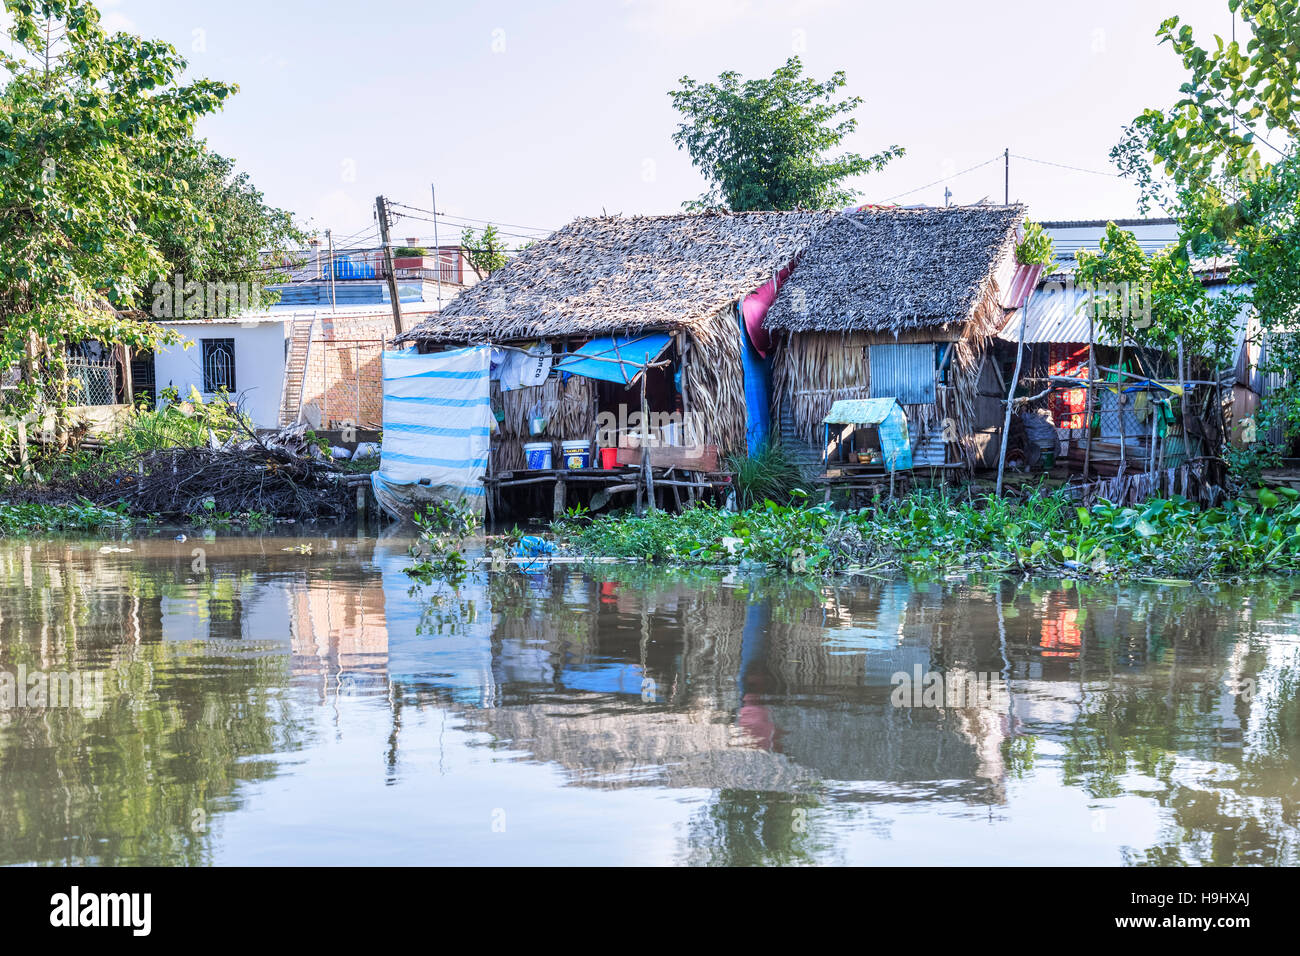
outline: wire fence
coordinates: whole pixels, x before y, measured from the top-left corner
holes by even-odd
[[[75,406],[101,406],[117,404],[119,372],[117,364],[112,357],[94,358],[79,356],[71,356],[66,359],[67,399],[68,403]],[[46,400],[52,404],[60,402],[59,386],[57,381],[46,379],[43,389]]]

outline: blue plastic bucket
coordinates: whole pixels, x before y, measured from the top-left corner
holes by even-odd
[[[546,470],[552,468],[552,444],[548,442],[537,442],[533,443],[524,443],[523,447],[527,458],[527,467],[531,470]]]

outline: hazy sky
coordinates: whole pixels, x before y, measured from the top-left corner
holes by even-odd
[[[765,75],[797,51],[815,79],[846,70],[849,92],[864,98],[851,148],[866,154],[897,142],[908,152],[886,170],[856,181],[865,201],[944,202],[944,184],[912,190],[997,156],[997,161],[949,182],[955,203],[1003,199],[1002,152],[1104,172],[1112,170],[1107,154],[1126,122],[1147,106],[1166,105],[1175,97],[1181,71],[1174,55],[1152,39],[1160,20],[1176,12],[1205,35],[1231,32],[1226,0],[1095,0],[1091,3],[787,0],[608,0],[604,2],[337,2],[333,0],[118,0],[100,5],[110,26],[169,40],[190,58],[192,72],[239,84],[241,90],[221,115],[203,121],[200,130],[216,149],[237,159],[269,198],[341,237],[370,228],[376,194],[428,209],[431,182],[437,184],[440,213],[550,229],[584,213],[671,213],[704,190],[703,181],[670,139],[677,122],[667,94],[684,74],[707,80],[730,68],[749,76]],[[1010,194],[1040,219],[1123,217],[1136,213],[1133,189],[1113,176],[1077,172],[1012,158]],[[408,220],[397,224],[397,237],[432,235],[430,223]]]

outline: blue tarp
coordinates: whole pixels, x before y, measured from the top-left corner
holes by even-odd
[[[891,471],[910,469],[913,465],[906,415],[896,399],[892,397],[880,398],[836,401],[823,421],[825,425],[854,425],[877,428],[885,467]]]
[[[581,347],[571,356],[555,364],[554,370],[624,385],[628,384],[649,364],[658,359],[671,343],[671,336],[666,333],[652,333],[636,337],[617,336],[594,339]]]
[[[746,406],[746,444],[749,455],[756,455],[768,441],[770,430],[770,362],[760,354],[750,339],[742,314],[738,308],[737,315],[742,342],[742,367]]]

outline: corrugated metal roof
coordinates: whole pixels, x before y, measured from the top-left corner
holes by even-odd
[[[1043,221],[1039,223],[1046,229],[1087,228],[1103,228],[1112,223],[1119,227],[1152,226],[1162,226],[1177,225],[1177,220],[1173,218],[1163,217],[1145,219],[1137,218],[1078,220],[1063,220]]]
[[[1046,282],[1029,300],[1025,307],[1017,310],[997,334],[998,338],[1014,344],[1021,340],[1021,323],[1027,323],[1024,338],[1025,344],[1056,343],[1087,343],[1089,339],[1089,319],[1086,307],[1087,290],[1058,282]],[[1239,354],[1246,342],[1248,331],[1254,322],[1252,309],[1246,305],[1239,313],[1234,333],[1235,349]],[[1108,334],[1099,323],[1094,327],[1095,345],[1118,346],[1118,339]],[[1243,286],[1213,286],[1207,290],[1212,298],[1241,290]]]
[[[1021,324],[1026,324],[1023,341],[1027,344],[1055,342],[1062,343],[1089,342],[1089,321],[1086,309],[1080,308],[1086,304],[1087,294],[1085,290],[1060,283],[1047,283],[1032,296],[1024,307],[1017,310],[997,334],[998,338],[1013,343],[1021,342]],[[1098,326],[1095,331],[1095,344],[1108,345],[1117,344]]]
[[[898,404],[894,398],[871,398],[869,399],[851,399],[835,401],[829,413],[822,421],[827,424],[849,424],[876,425],[884,421]]]

